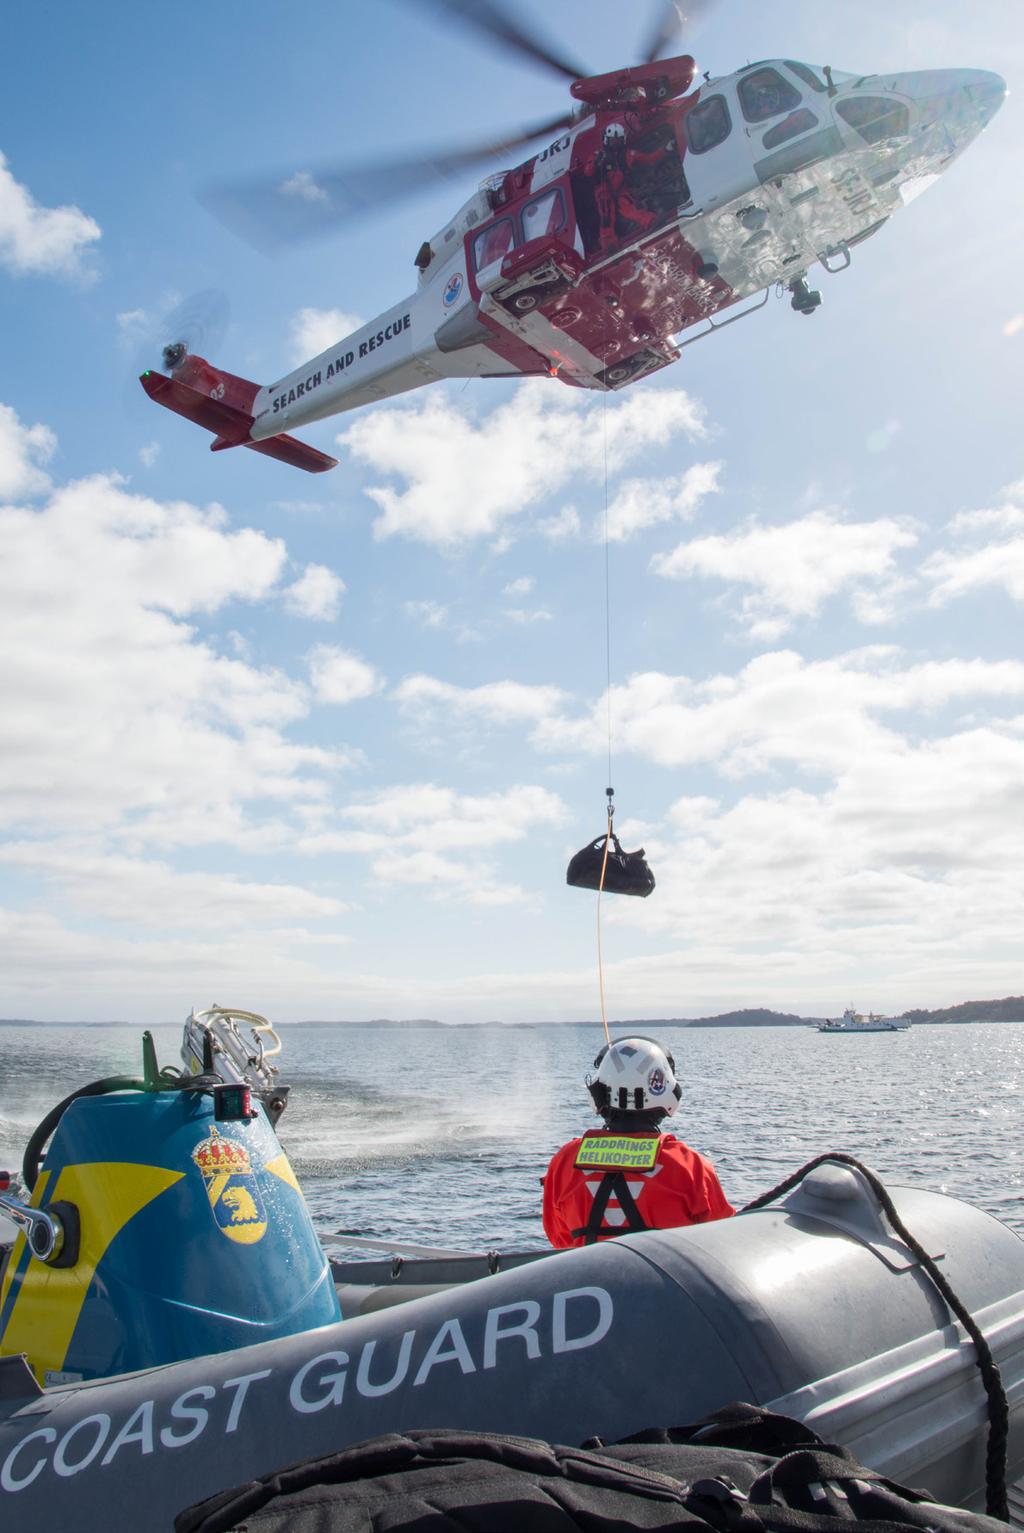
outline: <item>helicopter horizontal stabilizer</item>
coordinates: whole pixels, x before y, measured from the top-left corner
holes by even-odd
[[[212,450],[219,451],[238,446],[244,446],[308,472],[323,472],[337,466],[337,460],[290,436],[282,434],[262,441],[251,441],[249,434],[254,420],[251,414],[175,379],[149,369],[139,379],[148,396],[156,402],[213,433],[216,439],[211,445]]]
[[[337,466],[337,460],[290,435],[282,434],[265,440],[241,444],[258,452],[311,473],[323,472]]]

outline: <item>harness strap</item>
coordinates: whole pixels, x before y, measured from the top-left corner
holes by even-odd
[[[593,1201],[586,1225],[570,1232],[573,1239],[583,1236],[585,1244],[592,1244],[603,1238],[610,1238],[623,1233],[635,1233],[650,1228],[640,1213],[622,1170],[613,1170],[603,1175]],[[626,1219],[625,1226],[608,1227],[604,1225],[606,1209],[612,1196],[615,1196]]]

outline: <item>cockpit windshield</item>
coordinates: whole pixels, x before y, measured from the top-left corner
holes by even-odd
[[[827,86],[823,76],[812,67],[798,61],[786,60],[786,67],[806,85],[816,92],[825,92]]]
[[[745,120],[750,123],[760,123],[800,106],[802,98],[799,90],[776,69],[770,66],[762,66],[741,78],[738,87],[739,100]]]

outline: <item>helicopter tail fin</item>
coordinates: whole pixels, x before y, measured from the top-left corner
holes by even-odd
[[[251,405],[259,388],[257,384],[213,368],[201,358],[189,355],[171,378],[152,370],[141,374],[140,383],[151,399],[214,434],[211,450],[219,451],[238,446],[244,446],[308,472],[323,472],[336,466],[337,460],[290,436],[281,434],[259,442],[250,439],[252,423]]]

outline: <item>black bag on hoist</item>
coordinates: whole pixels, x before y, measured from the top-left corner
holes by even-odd
[[[646,861],[644,849],[629,853],[624,852],[617,837],[611,833],[603,886],[604,891],[642,897],[647,897],[655,888],[655,878]],[[596,890],[601,888],[601,873],[605,854],[606,836],[602,836],[579,851],[571,858],[566,877],[567,885]]]
[[[826,1444],[798,1421],[738,1403],[695,1426],[647,1431],[608,1447],[596,1438],[581,1449],[516,1436],[448,1430],[391,1433],[276,1472],[212,1497],[176,1516],[175,1533],[360,1533],[384,1529],[394,1533],[605,1533],[611,1528],[659,1533],[843,1533],[914,1533],[1006,1533],[1006,1524],[989,1517],[934,1503],[926,1492],[910,1490],[864,1467],[842,1448]]]

